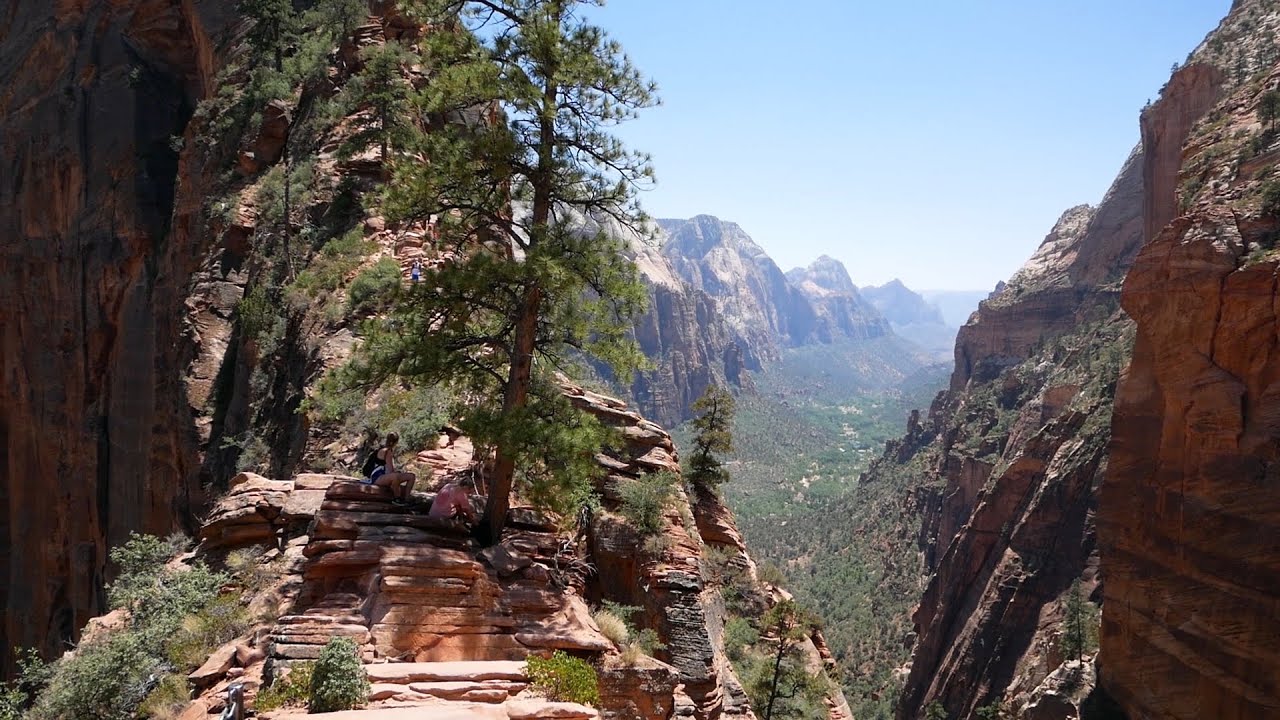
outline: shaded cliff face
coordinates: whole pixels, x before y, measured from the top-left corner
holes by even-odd
[[[648,288],[650,300],[647,312],[635,322],[635,337],[642,351],[655,365],[654,369],[637,374],[630,390],[638,405],[658,422],[669,425],[679,424],[690,415],[692,403],[711,385],[741,387],[750,381],[744,370],[761,370],[763,362],[752,347],[744,345],[730,329],[711,296],[679,279],[669,259],[657,249],[664,237],[660,236],[652,242],[633,237],[630,243],[640,275]]]
[[[960,330],[951,391],[935,404],[930,430],[940,433],[941,457],[924,456],[938,476],[915,494],[926,517],[921,540],[934,575],[915,615],[919,636],[898,716],[915,717],[935,701],[953,717],[971,717],[978,707],[1000,700],[1021,714],[1042,703],[1058,680],[1048,675],[1061,661],[1062,592],[1077,577],[1091,600],[1104,606],[1097,680],[1131,717],[1266,717],[1277,713],[1273,651],[1259,637],[1274,637],[1274,548],[1267,547],[1274,500],[1264,489],[1274,441],[1268,426],[1269,349],[1275,344],[1274,267],[1269,261],[1276,219],[1258,211],[1265,190],[1257,179],[1274,164],[1274,133],[1261,133],[1255,115],[1259,97],[1273,82],[1267,45],[1278,20],[1265,3],[1241,2],[1167,85],[1161,100],[1142,114],[1143,141],[1098,209],[1069,210],[1029,263]],[[1110,397],[1132,342],[1132,362],[1114,402]],[[1123,278],[1123,308],[1134,320],[1114,308]],[[1225,105],[1217,104],[1233,87],[1242,89]],[[972,428],[988,425],[975,444]],[[1074,713],[1078,698],[1061,705]]]
[[[913,617],[917,637],[897,716],[915,718],[936,702],[954,717],[969,718],[981,707],[1000,702],[1019,711],[1064,659],[1058,647],[1063,596],[1075,579],[1083,578],[1085,592],[1091,594],[1098,579],[1095,530],[1096,492],[1106,473],[1107,420],[1115,381],[1127,356],[1131,324],[1119,311],[1113,287],[1073,278],[1084,247],[1091,245],[1124,257],[1140,243],[1140,193],[1122,191],[1142,178],[1132,158],[1100,209],[1077,208],[1066,213],[1035,254],[1001,292],[983,304],[957,340],[957,363],[951,389],[936,400],[920,434],[933,441],[891,448],[891,464],[917,467],[924,475],[911,497],[923,518],[919,541],[931,577]],[[1118,217],[1119,223],[1098,223],[1098,217]]]
[[[1195,718],[1259,718],[1280,715],[1279,659],[1274,639],[1280,631],[1275,605],[1280,589],[1276,526],[1280,521],[1280,497],[1275,480],[1280,471],[1276,348],[1278,337],[1275,236],[1280,222],[1267,198],[1277,156],[1274,133],[1256,117],[1260,98],[1280,77],[1280,70],[1270,64],[1257,74],[1236,76],[1226,64],[1221,70],[1192,66],[1176,75],[1164,98],[1143,116],[1144,140],[1171,160],[1159,168],[1165,196],[1148,201],[1148,227],[1159,231],[1140,254],[1125,283],[1122,301],[1138,327],[1134,356],[1117,393],[1111,450],[1112,472],[1102,492],[1099,532],[1105,576],[1102,634],[1103,684],[1132,717]],[[1265,3],[1239,2],[1219,33],[1235,30],[1248,20],[1258,33],[1242,35],[1237,52],[1251,58],[1280,20]],[[1209,43],[1197,53],[1218,61],[1224,50]],[[1180,216],[1160,225],[1172,208]]]
[[[196,474],[196,433],[180,385],[182,317],[187,278],[202,253],[201,239],[185,227],[191,211],[183,202],[201,181],[175,149],[216,68],[211,43],[229,23],[228,2],[163,3],[146,0],[105,3],[50,3],[43,0],[14,0],[0,18],[0,234],[0,377],[0,598],[3,602],[0,645],[54,649],[73,639],[88,618],[102,610],[106,547],[122,542],[132,529],[164,534],[178,526],[200,500]],[[1,659],[7,673],[13,657]]]

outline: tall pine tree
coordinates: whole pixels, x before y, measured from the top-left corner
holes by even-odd
[[[498,541],[517,479],[525,480],[524,492],[564,511],[585,495],[593,450],[603,438],[597,423],[568,407],[553,378],[587,356],[607,362],[623,375],[642,360],[631,336],[629,319],[644,308],[645,293],[613,227],[643,228],[645,220],[635,201],[635,189],[653,178],[648,156],[627,150],[611,133],[612,127],[654,103],[653,86],[632,66],[619,45],[579,15],[580,6],[604,4],[598,0],[428,0],[416,6],[434,31],[424,41],[424,65],[431,70],[419,104],[433,126],[395,166],[385,206],[397,220],[436,218],[437,251],[446,259],[420,282],[365,345],[371,369],[421,381],[463,383],[479,401],[463,421],[469,434],[497,450],[484,521],[488,541]]]

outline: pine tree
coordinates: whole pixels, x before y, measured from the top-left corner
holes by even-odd
[[[396,220],[438,218],[436,251],[450,258],[421,281],[366,344],[369,367],[419,381],[464,383],[482,402],[463,419],[469,434],[496,451],[484,523],[488,542],[498,541],[517,478],[533,496],[565,502],[583,498],[594,445],[603,439],[598,424],[570,409],[553,377],[587,356],[606,362],[622,376],[642,361],[631,334],[629,319],[643,309],[647,296],[612,227],[643,228],[645,219],[634,199],[636,187],[653,179],[648,156],[626,150],[609,129],[655,103],[652,84],[643,79],[615,41],[576,14],[580,5],[600,5],[597,0],[429,0],[418,5],[434,32],[424,39],[424,66],[432,70],[419,101],[432,126],[394,166],[385,207]]]
[[[254,22],[246,35],[249,43],[260,52],[268,53],[274,59],[274,67],[277,72],[282,72],[286,41],[295,23],[295,16],[291,0],[240,0],[240,11]]]
[[[761,620],[762,643],[777,642],[764,673],[756,677],[752,689],[753,701],[764,720],[779,718],[811,718],[825,692],[821,678],[807,672],[799,650],[800,644],[807,638],[810,628],[816,624],[816,619],[797,605],[794,600],[784,599],[768,611]]]
[[[1089,615],[1088,604],[1083,595],[1080,582],[1077,578],[1072,585],[1064,601],[1064,616],[1062,630],[1061,649],[1065,657],[1081,660],[1087,643],[1087,632]]]
[[[699,415],[691,422],[696,433],[693,442],[694,448],[690,458],[688,478],[696,487],[710,489],[728,480],[730,475],[716,456],[733,451],[731,428],[735,409],[735,400],[727,390],[712,384],[691,407]]]
[[[374,145],[378,146],[383,163],[389,162],[391,149],[403,147],[411,141],[414,131],[410,99],[412,88],[402,73],[402,67],[412,62],[412,56],[395,41],[366,47],[362,52],[363,67],[343,91],[349,111],[362,107],[368,108],[370,123],[354,132],[344,144],[343,153],[349,155]]]
[[[1280,90],[1271,90],[1264,94],[1260,99],[1257,113],[1259,121],[1266,124],[1269,132],[1274,132],[1276,128],[1276,122],[1280,117]]]

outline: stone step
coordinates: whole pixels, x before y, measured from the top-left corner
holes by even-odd
[[[527,682],[528,678],[524,661],[454,661],[450,662],[382,663],[369,665],[365,668],[371,682],[392,683],[406,685],[416,682],[465,682],[498,681]]]
[[[596,710],[582,705],[521,699],[508,701],[499,705],[444,701],[438,700],[395,707],[380,707],[323,714],[325,720],[576,720],[597,720],[600,716]],[[305,709],[288,709],[267,714],[271,720],[302,720],[315,716],[307,715]]]

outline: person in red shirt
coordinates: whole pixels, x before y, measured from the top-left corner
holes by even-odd
[[[466,524],[475,524],[478,518],[471,501],[471,494],[474,488],[474,480],[469,477],[465,477],[449,483],[440,489],[432,504],[428,517],[440,521],[452,521],[457,518],[462,518]]]

